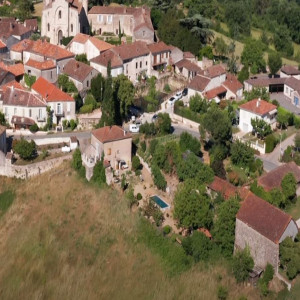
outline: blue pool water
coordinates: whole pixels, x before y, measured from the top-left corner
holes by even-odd
[[[155,195],[156,196],[152,196],[151,198],[156,204],[162,208],[166,208],[170,206],[159,197]]]

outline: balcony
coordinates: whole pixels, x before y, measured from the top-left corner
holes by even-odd
[[[46,117],[42,116],[37,116],[36,118],[37,122],[45,122],[46,121]]]
[[[55,116],[58,117],[64,117],[65,113],[64,115],[64,111],[61,111],[59,110],[55,112]]]

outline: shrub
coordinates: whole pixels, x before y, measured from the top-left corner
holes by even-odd
[[[92,105],[94,110],[95,108],[96,110],[97,104],[97,103],[93,95],[92,94],[88,94],[85,99],[84,104],[85,105]]]
[[[222,300],[226,300],[228,296],[228,290],[227,288],[223,286],[219,286],[218,288],[218,292],[217,293],[218,299]]]
[[[144,153],[146,151],[147,145],[146,147],[146,143],[147,142],[143,141],[141,143],[141,149]]]
[[[169,93],[171,90],[170,86],[168,85],[170,84],[165,84],[164,87],[164,91],[167,93]]]
[[[155,125],[154,123],[150,123],[146,122],[147,123],[142,124],[139,129],[140,134],[141,133],[143,133],[147,136],[152,136],[156,135],[157,131],[156,130]]]
[[[187,132],[183,132],[180,136],[180,140],[179,144],[182,151],[190,150],[192,152],[196,155],[199,156],[201,153],[201,145],[199,140]]]
[[[158,189],[165,190],[167,185],[167,183],[165,179],[158,166],[157,165],[153,165],[151,168],[153,177],[154,184],[156,185]]]
[[[68,120],[65,119],[62,121],[63,129],[67,129],[69,126],[70,125]]]
[[[142,198],[142,197],[141,193],[138,193],[136,197],[139,202]]]
[[[83,114],[90,113],[93,111],[93,105],[91,104],[87,105],[83,105],[80,109],[79,112]]]
[[[47,157],[49,156],[49,152],[47,150],[43,150],[41,155],[43,160]]]
[[[263,296],[267,296],[267,295],[269,292],[268,287],[269,283],[273,278],[274,274],[274,270],[272,265],[268,263],[264,272],[263,276],[260,278],[259,283],[259,288]]]
[[[71,119],[69,123],[70,125],[71,130],[74,130],[77,126],[77,124],[75,120]]]
[[[277,141],[276,137],[272,134],[268,135],[265,139],[266,149],[266,153],[271,153],[274,149],[276,146],[278,141]]]
[[[150,155],[151,153],[152,157],[156,149],[158,144],[158,140],[157,139],[152,139],[154,140],[151,140],[149,149]]]
[[[85,176],[85,168],[82,163],[81,153],[78,147],[74,152],[73,155],[72,159],[72,163],[71,164],[73,168],[77,171],[80,176],[80,177],[84,178]]]
[[[163,233],[164,235],[168,235],[171,231],[172,230],[171,226],[167,225],[163,227]]]
[[[38,131],[39,129],[38,125],[36,123],[34,124],[29,127],[30,131],[34,133]]]
[[[134,204],[137,204],[137,200],[134,196],[134,191],[132,187],[130,187],[126,193],[126,197],[128,201],[128,205],[130,209]]]
[[[140,169],[141,165],[140,160],[138,156],[133,156],[132,161],[132,166],[133,170],[137,170]]]
[[[250,271],[251,271],[254,266],[254,262],[250,254],[250,250],[247,247],[243,250],[237,251],[234,256],[232,262],[233,273],[238,283],[243,282],[247,279]]]
[[[93,171],[93,175],[91,179],[94,182],[101,186],[101,185],[106,183],[106,180],[105,169],[103,164],[103,160],[99,160],[94,167]]]
[[[36,149],[36,145],[34,141],[33,140],[30,142],[27,141],[23,138],[21,138],[21,140],[16,142],[13,148],[13,149],[21,158],[25,160],[29,160],[35,158],[37,154]]]

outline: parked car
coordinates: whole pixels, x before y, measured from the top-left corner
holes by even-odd
[[[188,88],[184,88],[182,92],[182,96],[186,96],[188,92]]]
[[[135,124],[130,124],[129,127],[129,131],[133,133],[138,133],[139,131],[139,126],[138,126]]]
[[[180,100],[182,97],[182,91],[180,91],[176,93],[174,97],[175,97],[176,100]]]
[[[174,104],[177,99],[175,97],[171,97],[168,101],[169,104]]]
[[[121,169],[128,169],[128,166],[125,161],[121,161],[120,163]]]
[[[66,146],[65,146],[61,148],[62,152],[67,153],[69,153],[71,151],[70,147]]]
[[[157,120],[158,116],[157,114],[154,114],[152,118],[152,122],[155,122]]]
[[[136,126],[138,127],[142,125],[142,124],[141,120],[137,119],[135,122]]]

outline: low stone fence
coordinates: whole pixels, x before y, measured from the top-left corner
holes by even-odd
[[[171,112],[170,117],[173,122],[178,122],[188,126],[191,128],[197,129],[198,130],[200,124],[196,122],[190,120],[186,118],[183,118],[182,116],[172,113]]]
[[[47,145],[56,144],[64,144],[62,143],[70,144],[70,137],[48,137],[50,138],[36,139],[32,138],[37,146]]]
[[[0,175],[2,176],[13,177],[23,179],[27,179],[31,177],[39,175],[52,169],[59,166],[61,164],[66,160],[70,160],[72,158],[72,154],[69,154],[64,156],[47,160],[40,162],[22,166],[12,165],[14,164],[7,163],[3,166],[0,166]]]

